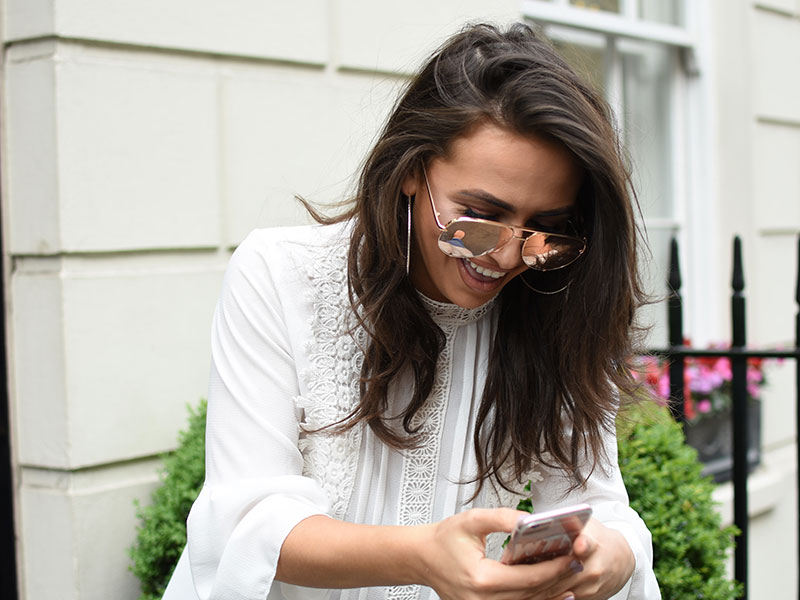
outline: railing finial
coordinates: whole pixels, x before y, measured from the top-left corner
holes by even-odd
[[[745,283],[744,280],[742,254],[742,244],[740,236],[736,235],[734,238],[734,246],[732,287],[734,292],[741,292],[744,288]]]
[[[681,280],[678,243],[674,236],[671,240],[669,274],[667,283],[670,289],[667,303],[668,305],[668,332],[669,344],[672,346],[679,346],[683,344],[682,300],[680,290],[682,284]]]
[[[668,282],[671,292],[678,294],[682,285],[680,269],[678,244],[676,237],[671,238],[669,271]],[[800,295],[800,287],[798,292]]]

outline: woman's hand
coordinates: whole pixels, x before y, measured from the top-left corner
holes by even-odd
[[[520,516],[528,513],[502,508],[498,509],[475,509],[464,512],[429,526],[427,540],[420,546],[423,570],[420,575],[426,585],[432,587],[443,600],[469,600],[486,599],[511,600],[520,599],[565,600],[572,595],[568,583],[575,580],[573,556],[561,557],[534,565],[506,565],[485,557],[485,543],[487,534],[494,532],[510,532]],[[586,559],[592,553],[587,550]]]
[[[635,565],[635,558],[627,542],[621,533],[605,526],[595,519],[590,519],[582,532],[574,542],[571,558],[578,562],[573,565],[578,572],[573,576],[559,582],[550,589],[548,598],[561,598],[568,589],[577,600],[606,600],[620,590],[632,575]]]
[[[303,586],[340,588],[416,584],[428,585],[444,600],[605,600],[622,588],[634,569],[634,557],[623,536],[591,519],[573,545],[573,554],[531,565],[507,565],[485,557],[486,536],[493,532],[510,532],[523,512],[501,508],[469,510],[434,524],[411,527],[358,525],[335,520],[322,515],[311,516],[299,523],[288,535],[281,550],[276,576],[278,580]]]
[[[510,532],[523,512],[503,508],[499,509],[473,509],[436,523],[411,527],[359,525],[336,520],[323,515],[314,515],[303,520],[292,529],[282,545],[275,578],[283,582],[309,587],[342,588],[418,584],[431,586],[443,600],[516,600],[520,599],[563,600],[569,597],[568,588],[561,585],[557,596],[543,593],[568,580],[575,572],[570,566],[573,559],[569,556],[538,564],[509,566],[485,557],[485,537],[492,532]]]

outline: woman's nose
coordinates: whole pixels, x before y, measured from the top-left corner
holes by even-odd
[[[513,237],[511,240],[498,249],[491,253],[491,256],[498,266],[504,270],[512,270],[516,268],[522,263],[521,250],[521,240]]]

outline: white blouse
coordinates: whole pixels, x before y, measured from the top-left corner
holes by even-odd
[[[426,442],[414,450],[395,451],[379,442],[369,428],[356,427],[341,435],[306,432],[343,419],[357,404],[364,331],[354,327],[346,282],[349,227],[341,225],[266,229],[253,232],[235,252],[227,271],[212,327],[212,357],[206,437],[206,482],[187,519],[188,542],[163,600],[389,599],[422,600],[437,598],[431,589],[417,585],[334,590],[304,588],[274,581],[281,544],[294,525],[313,514],[324,514],[350,522],[380,525],[412,525],[438,521],[471,507],[516,506],[520,497],[488,483],[473,502],[474,484],[463,484],[477,473],[473,441],[475,419],[486,375],[487,361],[496,316],[491,303],[472,310],[421,298],[446,337],[432,392],[417,420]],[[612,465],[595,471],[586,488],[570,492],[568,475],[536,465],[526,478],[533,481],[532,499],[537,512],[584,501],[592,505],[596,519],[624,534],[637,558],[633,577],[615,599],[649,600],[661,597],[653,574],[650,533],[629,505],[616,460],[616,439],[610,435],[605,442]],[[390,393],[390,413],[398,414],[410,395],[410,382],[398,381]],[[497,558],[505,534],[492,534],[487,545],[487,555]]]

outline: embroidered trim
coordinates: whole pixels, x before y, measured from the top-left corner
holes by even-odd
[[[452,343],[459,326],[478,320],[486,314],[491,303],[475,309],[465,309],[455,305],[434,301],[421,294],[419,295],[435,323],[441,327],[445,335],[445,344],[437,362],[435,381],[427,402],[414,418],[412,425],[420,428],[422,439],[418,447],[408,451],[405,456],[398,520],[399,525],[409,526],[429,523],[432,516],[441,443],[452,375]],[[416,600],[420,594],[420,585],[406,586],[393,586],[388,589],[386,596],[388,600]]]
[[[446,342],[437,362],[435,381],[429,397],[412,422],[412,426],[420,428],[421,438],[419,446],[406,452],[404,463],[399,507],[398,524],[404,526],[410,526],[430,523],[432,515],[443,427],[452,375],[451,349],[454,336],[457,329],[455,324],[444,324],[437,319],[437,315],[432,315],[436,323],[442,327],[446,337]],[[391,600],[416,600],[420,593],[420,585],[392,586],[387,590],[386,599]],[[431,301],[423,296],[423,300]]]
[[[411,426],[420,428],[422,440],[419,446],[406,452],[404,464],[398,523],[402,525],[417,525],[430,522],[435,489],[436,474],[438,466],[443,425],[452,373],[451,350],[452,340],[456,330],[454,326],[447,326],[445,330],[446,344],[438,360],[435,381],[430,395],[425,405],[415,416]]]
[[[347,235],[333,244],[320,247],[315,257],[307,262],[306,272],[312,283],[309,287],[309,298],[313,307],[311,326],[312,336],[307,346],[311,367],[302,374],[311,398],[295,398],[296,405],[304,410],[305,417],[303,423],[308,429],[316,429],[336,422],[347,416],[355,407],[359,396],[358,387],[363,355],[359,348],[363,346],[365,335],[362,329],[356,330],[356,340],[350,332],[354,322],[348,295],[346,277]],[[304,458],[303,474],[318,481],[329,498],[331,517],[344,518],[352,491],[358,462],[362,428],[355,427],[340,435],[333,435],[326,432],[300,434],[299,448]]]
[[[494,297],[483,305],[479,307],[471,309],[466,309],[454,304],[440,302],[433,300],[418,292],[419,296],[435,323],[440,326],[453,325],[457,326],[467,324],[481,319],[493,306],[494,302]]]
[[[452,377],[452,346],[458,327],[476,321],[484,316],[492,306],[491,302],[475,309],[465,309],[456,305],[438,302],[419,294],[422,300],[435,323],[441,327],[445,337],[445,344],[437,362],[435,381],[426,405],[415,416],[412,425],[420,428],[422,438],[419,446],[407,452],[405,456],[398,520],[399,525],[412,526],[431,522],[433,509],[441,443]],[[387,590],[386,599],[391,600],[418,600],[420,593],[420,585],[406,586],[392,586]]]

